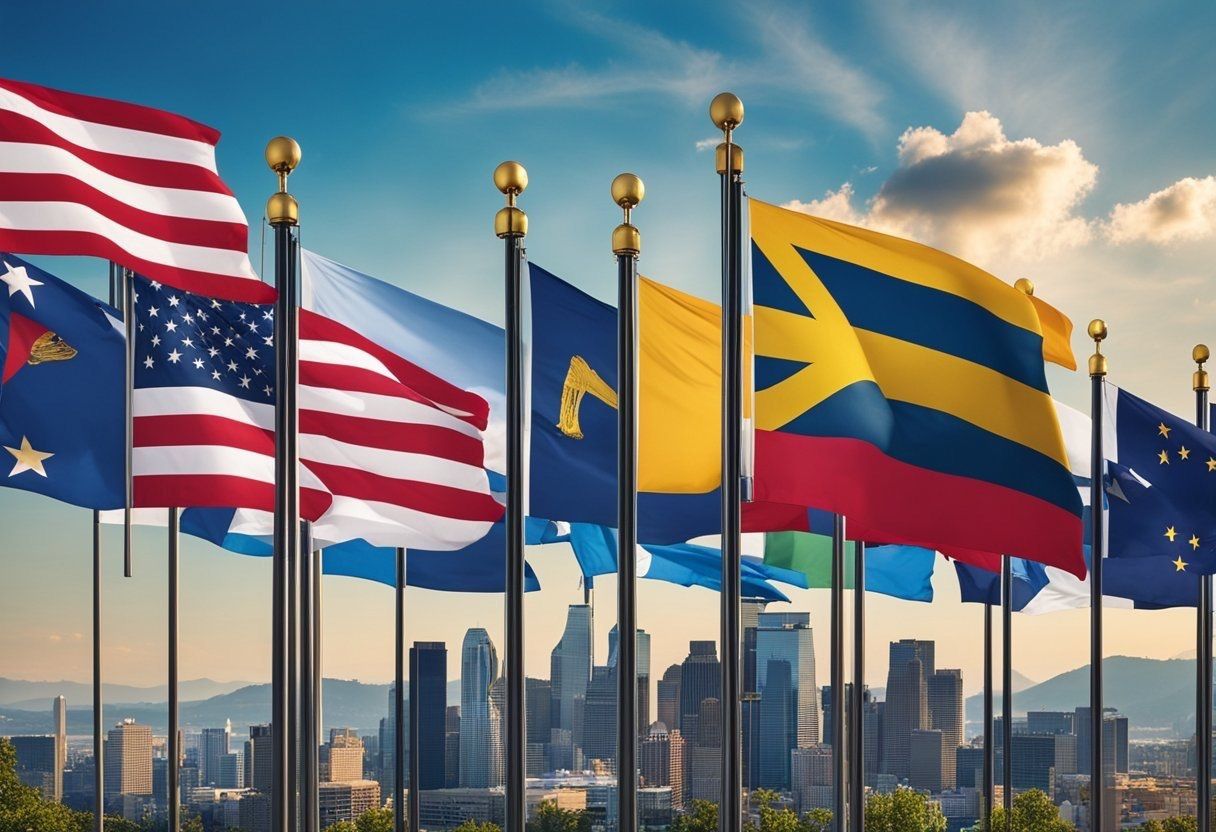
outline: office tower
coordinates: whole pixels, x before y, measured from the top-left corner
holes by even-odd
[[[939,729],[914,729],[909,738],[909,786],[916,790],[925,790],[935,793],[942,791],[943,758],[945,754],[945,737]]]
[[[447,706],[445,713],[445,749],[444,778],[445,788],[457,788],[459,784],[460,762],[460,706]]]
[[[1013,734],[1012,739],[1010,759],[1011,768],[1010,775],[1014,790],[1039,789],[1050,795],[1054,795],[1055,775],[1055,752],[1056,748],[1055,735],[1043,734]]]
[[[759,613],[756,636],[756,684],[760,697],[758,736],[759,752],[757,781],[760,786],[782,790],[790,789],[790,752],[796,748],[807,748],[820,742],[820,711],[813,639],[808,612]]]
[[[246,768],[245,781],[247,787],[263,792],[269,793],[272,787],[273,769],[273,752],[269,725],[250,725],[249,730],[249,738],[245,744],[245,764]]]
[[[133,719],[125,719],[108,731],[104,754],[104,782],[105,798],[107,802],[112,798],[127,794],[152,796],[152,730],[150,726],[136,724]]]
[[[364,747],[360,738],[346,734],[335,735],[322,749],[321,761],[324,781],[328,782],[349,783],[363,780]]]
[[[716,652],[716,643],[711,640],[695,640],[690,642],[689,654],[681,665],[680,684],[680,705],[677,727],[688,741],[693,742],[698,735],[698,720],[702,702],[706,699],[720,697],[720,665]]]
[[[941,775],[942,789],[955,789],[957,780],[957,773],[955,749],[963,743],[964,726],[962,670],[956,669],[938,669],[927,680],[927,688],[931,727],[942,732],[944,747],[942,758],[943,771]]]
[[[379,721],[378,736],[379,781],[381,785],[381,794],[386,800],[392,796],[395,771],[396,753],[396,722],[395,718],[396,688],[395,682],[389,686],[387,697],[387,715]],[[402,741],[407,753],[402,761],[404,777],[409,778],[409,760],[408,751],[410,739],[409,732],[409,699],[407,694],[402,703],[404,720]]]
[[[869,689],[865,687],[863,695],[863,772],[867,775],[876,775],[883,770],[882,757],[885,702],[875,699]]]
[[[1027,711],[1027,733],[1034,734],[1049,734],[1056,735],[1073,734],[1074,714],[1069,712],[1049,711]]]
[[[222,788],[241,789],[246,787],[244,776],[245,770],[243,751],[238,750],[224,755],[220,758],[218,766],[218,777],[215,785]]]
[[[957,746],[954,754],[955,758],[956,780],[957,788],[981,788],[983,783],[984,750],[982,746],[977,745]]]
[[[272,832],[272,821],[271,798],[269,793],[244,794],[238,805],[238,828],[243,832]]]
[[[491,786],[505,786],[505,737],[503,732],[506,710],[506,677],[499,676],[491,685],[489,694],[490,706],[490,745],[489,756],[490,782]]]
[[[352,782],[328,782],[320,784],[318,802],[321,828],[324,828],[340,821],[351,821],[371,809],[380,805],[380,787],[378,782],[359,780]]]
[[[16,757],[16,772],[21,782],[39,790],[44,800],[58,801],[62,794],[63,769],[59,765],[58,742],[57,737],[51,736],[14,736],[9,739],[14,748]]]
[[[200,775],[203,783],[209,785],[218,784],[220,759],[230,751],[231,723],[229,719],[223,728],[203,728],[199,740],[199,761]]]
[[[674,815],[674,796],[671,787],[644,787],[638,789],[638,829],[666,829],[671,826]]]
[[[740,604],[740,624],[742,635],[742,750],[742,784],[751,792],[758,784],[754,763],[759,757],[759,733],[753,724],[758,718],[758,709],[759,698],[756,685],[756,669],[755,650],[758,619],[767,602],[761,599],[743,599]]]
[[[52,707],[53,715],[53,727],[56,744],[56,776],[54,800],[59,803],[62,799],[62,773],[67,764],[67,704],[65,696],[59,695],[54,698]]]
[[[460,751],[460,783],[462,787],[484,788],[495,785],[496,774],[500,773],[501,765],[496,767],[493,752],[493,719],[489,693],[491,685],[498,677],[499,666],[496,650],[484,628],[471,628],[463,639],[461,659],[461,725],[459,737]]]
[[[667,668],[657,684],[657,720],[670,730],[678,730],[680,713],[680,683],[682,672],[682,665],[674,664]]]
[[[551,652],[550,679],[552,695],[551,718],[554,727],[571,731],[576,744],[581,744],[581,735],[575,727],[583,722],[577,702],[585,698],[591,675],[592,621],[591,607],[585,604],[569,605],[564,632]]]
[[[687,755],[686,799],[715,801],[719,799],[721,778],[721,702],[716,696],[702,699],[696,721],[698,732],[694,742],[686,744],[685,750]]]
[[[444,774],[446,739],[445,721],[447,673],[447,651],[444,642],[415,642],[409,653],[409,692],[412,713],[416,715],[418,734],[417,742],[420,766],[417,776],[419,789],[429,790],[444,788]]]
[[[617,735],[616,688],[616,673],[614,668],[601,666],[593,668],[591,681],[588,687],[584,709],[583,742],[583,753],[588,761],[600,760],[609,771],[615,771]]]
[[[669,729],[660,722],[655,722],[650,728],[648,735],[641,743],[639,757],[643,785],[649,787],[669,787],[672,791],[672,806],[678,809],[683,806],[684,788],[684,762],[685,742],[678,729]]]
[[[552,706],[552,689],[549,680],[527,678],[525,696],[526,726],[526,776],[538,777],[548,769],[548,749],[552,728],[551,714]]]
[[[644,630],[639,629],[636,634],[637,694],[637,727],[639,738],[646,736],[650,722],[650,635]],[[619,634],[615,624],[608,633],[609,654],[608,667],[614,669],[617,665],[617,649]]]
[[[884,773],[892,775],[898,780],[910,777],[910,742],[913,731],[930,729],[931,725],[928,703],[927,680],[934,672],[934,643],[930,641],[902,640],[890,643],[888,680],[883,720],[883,757]]]
[[[1052,734],[1054,741],[1055,776],[1059,777],[1076,774],[1078,766],[1077,749],[1077,737],[1073,734]]]
[[[1108,777],[1114,772],[1127,773],[1129,765],[1128,746],[1128,721],[1126,717],[1118,715],[1114,708],[1105,708],[1103,720],[1103,767]],[[1091,775],[1090,712],[1089,706],[1080,706],[1075,709],[1074,726],[1077,739],[1076,746],[1077,774]]]
[[[832,748],[823,745],[794,749],[791,753],[791,789],[794,799],[794,808],[796,812],[803,813],[815,808],[825,808],[834,810],[832,758]]]

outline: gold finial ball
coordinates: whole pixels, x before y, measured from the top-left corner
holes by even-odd
[[[493,176],[495,187],[505,194],[520,194],[525,190],[528,184],[528,174],[523,165],[515,161],[505,161],[496,167]]]
[[[1103,341],[1107,336],[1107,326],[1103,320],[1099,319],[1093,319],[1088,326],[1088,333],[1091,339],[1095,341]]]
[[[622,173],[615,177],[611,185],[611,195],[614,202],[623,208],[634,208],[644,199],[645,193],[644,183],[639,177],[631,173]]]
[[[1035,287],[1034,282],[1026,278],[1020,278],[1015,281],[1014,288],[1028,296],[1034,296]]]
[[[728,92],[723,92],[714,97],[711,102],[709,111],[711,120],[720,130],[732,129],[740,125],[744,119],[744,107],[742,102],[735,94]]]
[[[302,152],[299,144],[292,138],[285,136],[279,136],[270,140],[265,151],[265,158],[270,168],[277,173],[289,173],[297,167],[301,160]]]
[[[1210,357],[1210,351],[1206,344],[1198,344],[1193,348],[1192,355],[1193,360],[1199,365],[1208,361]]]

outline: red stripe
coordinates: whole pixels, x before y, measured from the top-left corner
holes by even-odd
[[[333,494],[360,500],[388,503],[424,513],[459,520],[494,522],[502,517],[504,509],[492,496],[453,487],[402,479],[392,478],[344,467],[307,461],[307,466]]]
[[[484,467],[484,447],[481,439],[438,426],[394,422],[301,409],[299,415],[300,433],[317,434],[333,440],[370,448],[420,454],[479,467]]]
[[[244,223],[179,217],[151,212],[136,208],[71,176],[60,174],[21,174],[0,172],[0,197],[9,202],[68,202],[82,204],[117,223],[147,236],[171,243],[247,252],[249,228]]]
[[[134,507],[181,507],[246,508],[273,512],[275,508],[274,484],[240,477],[223,475],[145,475],[133,477]],[[312,488],[300,487],[300,506],[302,519],[314,521],[323,515],[331,503],[330,494]]]
[[[170,112],[132,103],[57,90],[24,82],[0,79],[0,86],[36,103],[44,109],[70,118],[204,142],[214,146],[219,142],[219,131],[191,119]]]
[[[249,303],[271,303],[277,295],[273,287],[256,279],[217,274],[154,263],[133,255],[104,236],[90,232],[70,231],[31,231],[0,228],[0,249],[17,254],[91,256],[111,260],[144,276],[181,290],[216,298]]]
[[[1062,568],[1081,578],[1087,573],[1082,552],[1082,523],[1078,516],[1043,500],[999,485],[922,469],[887,457],[872,445],[853,439],[809,437],[768,431],[756,431],[756,495],[758,500],[800,504],[846,515],[851,533],[862,539],[948,550],[1008,554]]]
[[[183,162],[115,154],[79,146],[67,140],[44,124],[26,116],[7,110],[0,110],[0,141],[47,145],[63,149],[95,168],[116,177],[138,184],[159,187],[211,192],[232,196],[232,192],[216,172],[201,166]]]
[[[302,309],[300,319],[301,338],[335,341],[349,345],[368,353],[380,360],[401,383],[442,407],[470,414],[466,420],[480,429],[485,429],[489,410],[488,404],[482,397],[458,387],[412,363],[338,322]]]
[[[226,418],[202,413],[193,413],[182,415],[136,416],[133,420],[133,443],[135,447],[148,447],[206,445],[229,447],[274,456],[274,431]]]
[[[302,360],[299,365],[300,383],[307,386],[337,390],[342,392],[374,394],[412,401],[431,409],[436,409],[433,403],[419,393],[393,379],[365,368],[314,361]]]

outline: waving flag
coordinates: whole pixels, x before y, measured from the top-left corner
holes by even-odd
[[[0,248],[28,254],[91,255],[109,259],[166,284],[215,297],[263,302],[274,298],[274,288],[260,282],[248,260],[248,223],[235,197],[218,175],[214,156],[219,132],[182,116],[133,104],[60,91],[0,78]]]
[[[458,548],[483,536],[503,511],[490,492],[480,435],[488,414],[485,401],[420,369],[337,322],[301,311],[300,388],[301,508],[319,540],[338,541],[362,538],[374,544],[438,550]],[[136,300],[137,320],[134,463],[136,504],[144,506],[234,507],[273,511],[273,311],[268,307],[210,299],[139,279]]]
[[[1083,574],[1081,506],[1045,379],[1043,326],[1035,305],[1022,293],[967,263],[914,243],[750,201],[756,352],[756,498],[779,503],[796,503],[847,515],[851,532],[864,539],[921,546],[964,559],[986,559],[991,552],[1019,555]]]
[[[124,505],[124,407],[122,386],[124,341],[111,316],[118,313],[65,282],[19,258],[0,253],[0,350],[4,350],[0,391],[0,485],[39,493],[79,506],[100,510]]]

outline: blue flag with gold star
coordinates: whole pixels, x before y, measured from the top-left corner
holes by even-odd
[[[0,351],[4,364],[0,382],[0,485],[36,492],[85,508],[110,509],[124,505],[124,340],[115,310],[21,258],[0,253]]]

